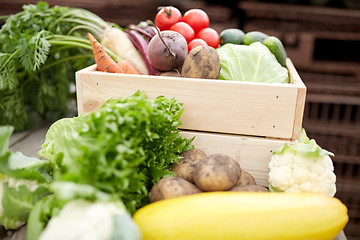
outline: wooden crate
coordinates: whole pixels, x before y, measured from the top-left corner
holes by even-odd
[[[119,74],[106,73],[95,71],[95,64],[76,73],[76,85],[79,114],[88,113],[97,109],[109,98],[127,97],[139,90],[146,92],[150,99],[162,95],[175,98],[184,104],[184,111],[182,117],[181,134],[188,138],[195,136],[193,144],[196,148],[203,150],[207,155],[221,153],[231,157],[240,163],[241,167],[253,175],[257,183],[264,186],[268,186],[268,164],[271,158],[272,151],[286,143],[295,141],[299,138],[301,127],[305,102],[306,88],[295,69],[289,58],[286,63],[290,74],[291,84],[285,84],[248,83],[233,81],[198,79],[185,78]]]
[[[78,110],[79,114],[90,112],[98,108],[108,99],[129,96],[140,90],[146,92],[149,98],[154,98],[160,95],[168,97],[173,97],[184,104],[184,112],[181,118],[182,124],[181,128],[185,130],[193,130],[220,133],[237,134],[285,139],[298,139],[301,131],[306,92],[306,88],[289,58],[287,62],[291,84],[261,83],[254,83],[233,81],[198,79],[141,75],[114,74],[95,71],[95,65],[91,66],[76,73],[76,79]]]

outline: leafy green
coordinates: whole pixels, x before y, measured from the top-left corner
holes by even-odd
[[[72,182],[60,181],[55,181],[50,184],[50,189],[56,196],[57,201],[65,203],[79,198],[84,199],[91,201],[101,200],[102,201],[109,201],[113,199],[113,197],[103,192],[102,192],[93,186],[85,184],[81,184]]]
[[[77,137],[78,133],[75,128],[78,128],[82,118],[76,117],[72,118],[63,118],[58,120],[52,124],[48,130],[43,143],[40,150],[39,150],[38,154],[44,158],[50,161],[54,169],[57,167],[57,159],[61,159],[64,151],[65,143],[69,138]],[[63,136],[60,138],[57,136]],[[53,140],[56,139],[56,141]]]
[[[188,140],[180,136],[178,128],[181,123],[179,119],[183,111],[182,104],[174,99],[170,99],[160,96],[153,100],[149,100],[145,94],[139,91],[126,99],[113,99],[108,101],[98,110],[89,114],[65,120],[59,120],[48,131],[42,148],[39,152],[40,156],[50,159],[56,164],[54,175],[54,179],[92,185],[101,191],[111,194],[122,200],[131,213],[148,202],[148,190],[160,179],[165,176],[174,175],[170,170],[172,164],[178,161],[181,153],[192,148],[192,139]]]
[[[9,146],[10,136],[11,136],[14,130],[15,129],[11,126],[0,126],[0,155],[2,158],[5,154],[7,158],[11,152],[10,153]]]
[[[38,240],[40,235],[41,235],[51,217],[57,215],[58,213],[61,209],[56,203],[57,203],[54,195],[48,195],[37,202],[32,209],[28,218],[27,224],[26,239],[29,240]]]
[[[52,181],[51,170],[49,161],[25,156],[20,152],[16,152],[14,153],[9,150],[9,140],[14,128],[11,126],[0,126],[0,224],[7,228],[15,229],[26,222],[28,216],[35,203],[50,193],[47,184],[48,182]]]
[[[33,126],[44,119],[58,119],[65,115],[75,115],[75,95],[72,89],[76,71],[94,63],[90,43],[85,34],[89,32],[99,39],[103,30],[113,25],[105,21],[96,15],[84,9],[71,8],[63,6],[55,6],[50,9],[48,4],[40,1],[36,5],[30,4],[24,5],[22,11],[7,17],[5,24],[0,28],[0,125],[13,125],[17,131],[29,128]]]
[[[272,83],[289,83],[289,77],[288,70],[280,65],[273,54],[269,50],[266,46],[259,42],[255,42],[250,45],[225,44],[217,49],[219,55],[221,70],[218,79],[225,80]]]
[[[26,182],[17,180],[19,181],[17,182],[22,184],[17,187],[11,186],[7,183],[3,183],[3,193],[2,204],[4,207],[4,215],[9,219],[17,221],[26,222],[28,217],[29,213],[34,205],[41,199],[46,196],[50,194],[50,192],[47,186],[35,186],[35,189],[31,189],[28,185],[24,184]]]
[[[287,152],[291,152],[297,155],[305,157],[320,157],[318,158],[325,156],[333,156],[334,154],[326,150],[321,148],[316,142],[314,139],[309,139],[306,133],[305,129],[303,129],[299,140],[297,143],[291,145],[289,144],[285,144],[278,148],[273,151],[273,154],[277,154],[279,155],[283,154]]]
[[[0,175],[5,175],[9,177],[20,179],[31,180],[35,180],[39,182],[49,182],[52,180],[51,173],[52,175],[49,161],[26,156],[19,152],[14,153],[10,151],[9,146],[9,140],[12,133],[14,129],[12,126],[0,126]]]

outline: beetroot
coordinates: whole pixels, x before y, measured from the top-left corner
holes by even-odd
[[[159,70],[164,71],[170,71],[174,69],[180,69],[188,53],[186,39],[180,34],[174,31],[166,30],[160,32],[161,39],[157,33],[150,41],[147,50],[148,59],[153,66]]]

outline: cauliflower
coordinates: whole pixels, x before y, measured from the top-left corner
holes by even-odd
[[[334,155],[318,146],[314,139],[310,140],[306,135],[305,130],[303,130],[299,142],[293,145],[286,144],[279,148],[273,151],[273,155],[269,164],[269,187],[270,191],[290,192],[309,192],[318,193],[333,197],[336,192],[336,177],[334,173],[334,169],[332,159],[329,157]]]
[[[39,240],[60,240],[64,239],[69,240],[104,240],[117,239],[138,240],[142,239],[140,230],[133,220],[131,216],[120,202],[100,201],[92,202],[82,199],[76,199],[66,203],[57,216],[53,216],[47,224],[45,229],[40,235]]]

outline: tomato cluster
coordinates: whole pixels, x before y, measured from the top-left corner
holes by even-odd
[[[172,6],[162,7],[155,17],[155,24],[161,31],[166,30],[170,30],[175,31],[181,34],[186,40],[188,44],[188,50],[190,51],[193,47],[201,45],[207,45],[217,49],[220,43],[220,39],[219,35],[215,29],[209,27],[209,18],[206,12],[200,9],[191,9],[186,12],[182,15],[180,11],[176,8]]]

